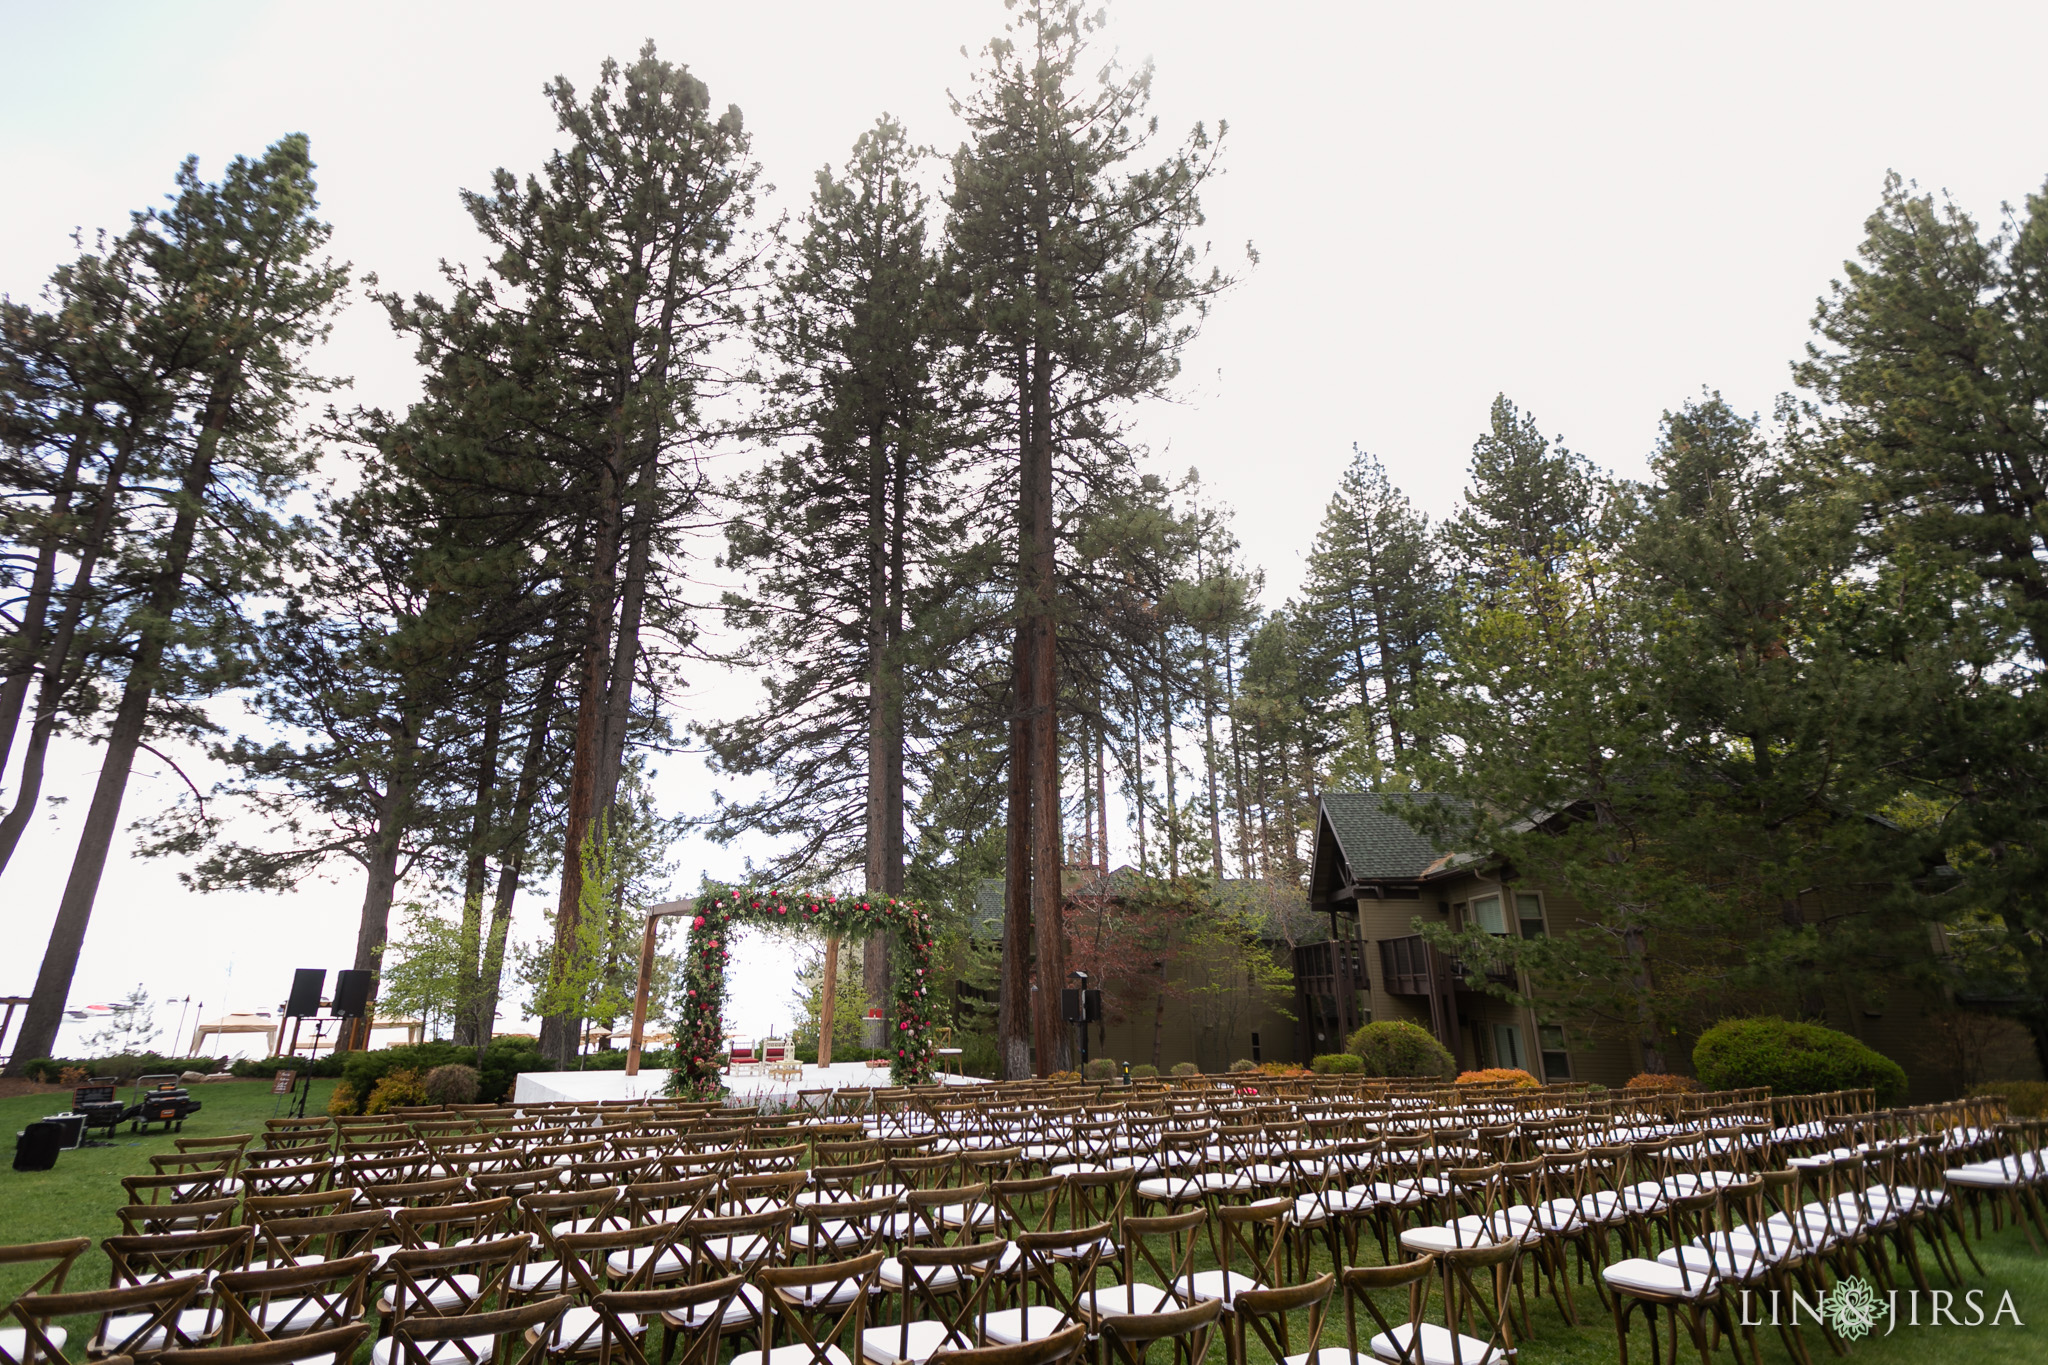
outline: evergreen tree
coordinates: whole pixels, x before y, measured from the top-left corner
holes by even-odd
[[[1050,1002],[1062,984],[1060,921],[1061,820],[1058,639],[1062,486],[1086,485],[1094,469],[1129,459],[1114,430],[1119,406],[1165,388],[1206,299],[1223,281],[1196,273],[1200,189],[1214,167],[1215,148],[1202,128],[1154,167],[1134,163],[1145,149],[1149,69],[1126,75],[1110,67],[1090,82],[1080,65],[1094,24],[1078,4],[1022,0],[1006,36],[990,42],[976,90],[957,106],[971,137],[955,156],[947,226],[947,274],[967,313],[965,339],[1001,413],[1001,446],[1016,460],[1015,623],[1012,674],[1002,1066],[1004,1076],[1026,1075],[1031,946],[1041,995]],[[1038,1065],[1045,1070],[1060,1051],[1062,1032],[1050,1008],[1036,1011]]]
[[[1795,374],[1821,403],[1808,496],[1847,494],[1863,507],[1861,559],[1894,609],[1877,644],[1896,652],[1910,642],[1942,660],[1917,674],[1890,726],[1868,738],[1916,782],[1927,855],[1956,871],[1922,909],[1951,923],[1986,915],[2022,965],[2021,1012],[2048,1054],[2048,816],[2048,778],[2039,737],[2048,729],[2042,662],[2048,655],[2048,272],[2048,190],[2032,195],[1988,237],[1962,209],[1889,176],[1858,253],[1816,311],[1816,339]]]
[[[1418,740],[1414,717],[1425,665],[1443,608],[1444,585],[1428,521],[1389,480],[1379,458],[1354,447],[1354,457],[1328,507],[1308,559],[1303,597],[1295,612],[1298,627],[1307,637],[1305,696],[1322,726],[1321,752],[1332,753],[1342,744],[1348,712],[1356,711],[1372,762],[1388,770],[1403,770]]]
[[[175,378],[176,425],[160,426],[151,464],[165,475],[162,485],[136,492],[154,503],[138,511],[136,535],[152,547],[120,630],[126,646],[121,692],[105,736],[103,761],[12,1064],[50,1051],[118,822],[129,772],[162,701],[177,690],[218,686],[219,674],[179,685],[198,654],[228,663],[233,609],[248,593],[270,586],[274,563],[292,529],[276,509],[307,468],[288,431],[301,396],[317,387],[298,359],[323,332],[345,272],[315,259],[329,232],[315,217],[308,143],[294,134],[253,160],[237,158],[217,186],[205,183],[188,160],[171,206],[139,217],[130,236],[140,270],[153,282],[156,304],[137,324],[152,334],[147,345],[159,355],[175,349],[190,358],[180,365],[157,364],[156,374]]]
[[[917,602],[945,589],[933,580],[962,527],[948,490],[949,465],[932,383],[939,341],[936,259],[924,241],[930,204],[914,181],[922,154],[886,116],[859,139],[843,172],[821,171],[791,269],[780,272],[759,330],[778,371],[764,425],[803,444],[738,483],[724,562],[750,586],[725,594],[727,621],[748,637],[741,661],[762,671],[767,704],[743,719],[702,727],[718,772],[772,775],[773,788],[759,798],[720,807],[711,831],[720,840],[751,832],[797,837],[773,872],[825,878],[859,866],[869,891],[903,894],[908,734],[926,684],[913,619]],[[887,935],[877,934],[863,952],[867,998],[889,999]]]
[[[556,526],[548,543],[567,596],[563,616],[574,632],[572,753],[564,813],[556,956],[565,973],[577,953],[582,851],[594,823],[612,806],[632,731],[664,685],[665,660],[646,647],[655,632],[686,645],[692,626],[673,579],[680,530],[702,499],[695,459],[718,378],[709,354],[740,327],[754,259],[746,230],[757,172],[737,107],[714,116],[707,87],[685,69],[658,59],[650,43],[630,67],[607,60],[587,100],[559,77],[546,90],[568,144],[524,183],[501,169],[489,193],[465,195],[473,220],[495,251],[490,279],[468,284],[449,309],[420,300],[400,319],[430,346],[462,341],[480,325],[496,330],[498,343],[481,349],[539,386],[535,393],[504,398],[514,428],[537,421],[538,447],[521,456],[498,446],[497,457],[521,461],[533,481],[512,488]],[[579,1019],[552,1014],[542,1021],[542,1052],[566,1062],[580,1035]]]
[[[1488,430],[1474,444],[1463,505],[1444,524],[1441,532],[1446,556],[1455,572],[1480,579],[1513,574],[1518,566],[1534,565],[1548,573],[1598,537],[1603,503],[1603,486],[1587,460],[1542,436],[1534,419],[1501,394],[1492,403]]]

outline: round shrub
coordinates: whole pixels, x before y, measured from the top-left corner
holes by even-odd
[[[1183,1062],[1172,1065],[1169,1073],[1174,1076],[1194,1076],[1200,1074],[1198,1066],[1191,1062]]]
[[[1693,1078],[1669,1073],[1640,1073],[1629,1080],[1624,1087],[1626,1091],[1639,1094],[1688,1093],[1698,1093],[1702,1088],[1699,1082]]]
[[[1516,1088],[1540,1088],[1540,1082],[1529,1072],[1523,1069],[1494,1067],[1462,1072],[1456,1078],[1456,1083],[1462,1085],[1477,1085]]]
[[[358,1113],[361,1099],[350,1082],[345,1079],[338,1082],[331,1093],[326,1112],[332,1116],[351,1116]]]
[[[1723,1020],[1702,1034],[1695,1046],[1692,1059],[1701,1084],[1711,1090],[1768,1086],[1774,1095],[1804,1094],[1866,1087],[1874,1089],[1879,1105],[1891,1105],[1903,1096],[1908,1082],[1902,1067],[1849,1035],[1817,1024],[1793,1022],[1773,1015]]]
[[[1388,1020],[1363,1025],[1347,1041],[1347,1052],[1362,1059],[1362,1074],[1375,1077],[1410,1078],[1449,1078],[1457,1072],[1456,1058],[1427,1029],[1408,1021]]]
[[[1092,1080],[1110,1080],[1118,1077],[1117,1063],[1111,1058],[1094,1058],[1085,1063],[1082,1070],[1083,1079]]]
[[[1314,1056],[1309,1067],[1313,1073],[1323,1075],[1354,1075],[1363,1073],[1364,1064],[1361,1058],[1349,1053],[1333,1053]]]
[[[462,1064],[445,1064],[433,1068],[425,1074],[424,1089],[429,1103],[446,1105],[475,1103],[480,1088],[480,1074],[476,1068]]]
[[[1149,1079],[1158,1077],[1160,1073],[1157,1066],[1148,1063],[1132,1066],[1129,1075],[1134,1079]]]
[[[1241,1073],[1252,1072],[1258,1070],[1258,1064],[1248,1059],[1241,1058],[1234,1061],[1228,1067],[1229,1073]]]

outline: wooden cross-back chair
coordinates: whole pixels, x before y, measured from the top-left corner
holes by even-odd
[[[1071,1325],[1088,1321],[1080,1303],[1081,1295],[1092,1291],[1105,1253],[1114,1250],[1109,1223],[1105,1222],[1092,1225],[1019,1232],[1012,1240],[1019,1257],[1017,1302],[1011,1307],[988,1314],[982,1323],[985,1336],[994,1343],[1008,1344],[1052,1336]]]
[[[1181,1365],[1199,1365],[1206,1355],[1211,1336],[1223,1309],[1219,1300],[1206,1300],[1188,1307],[1150,1313],[1116,1316],[1103,1321],[1101,1335],[1103,1354],[1109,1365],[1147,1365],[1153,1348],[1163,1342],[1169,1346],[1169,1359]]]
[[[885,1273],[877,1280],[884,1292],[896,1292],[901,1298],[897,1325],[868,1327],[859,1341],[860,1355],[875,1365],[912,1365],[943,1349],[973,1349],[983,1344],[990,1291],[996,1281],[993,1273],[1007,1246],[999,1241],[949,1246],[906,1247],[883,1266],[885,1272],[892,1261],[898,1270],[893,1283]]]
[[[369,1275],[379,1259],[371,1254],[267,1269],[234,1271],[221,1274],[212,1283],[223,1318],[222,1345],[231,1347],[239,1337],[258,1343],[357,1325],[363,1316]]]
[[[251,1262],[267,1269],[345,1259],[359,1255],[378,1256],[384,1244],[397,1236],[387,1211],[378,1208],[347,1212],[264,1219],[251,1224],[258,1240]]]
[[[1336,1283],[1336,1274],[1327,1272],[1315,1279],[1300,1285],[1242,1291],[1235,1295],[1222,1321],[1228,1365],[1252,1365],[1254,1342],[1265,1352],[1259,1359],[1279,1362],[1303,1355],[1314,1356]],[[1298,1330],[1295,1324],[1297,1317],[1304,1319]]]
[[[762,1361],[775,1360],[781,1365],[844,1365],[833,1343],[843,1338],[859,1342],[884,1253],[878,1250],[857,1258],[808,1266],[762,1266],[754,1276],[763,1294]],[[774,1343],[786,1331],[794,1340],[779,1353]]]
[[[546,1360],[555,1324],[573,1302],[567,1295],[523,1305],[439,1315],[414,1313],[392,1321],[389,1336],[372,1350],[371,1365],[517,1365],[541,1365]]]
[[[25,1294],[9,1308],[22,1332],[22,1362],[42,1361],[63,1362],[78,1358],[98,1359],[204,1346],[219,1329],[219,1317],[212,1309],[193,1305],[208,1283],[204,1274],[194,1274],[145,1283],[122,1285],[103,1290]],[[97,1320],[80,1357],[67,1356],[68,1333],[57,1322],[60,1318],[91,1317]]]
[[[349,1365],[370,1329],[367,1324],[354,1324],[322,1331],[233,1345],[165,1350],[151,1356],[152,1365]],[[111,1365],[111,1361],[101,1361],[98,1365]]]

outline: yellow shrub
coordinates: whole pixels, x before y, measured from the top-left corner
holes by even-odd
[[[1530,1073],[1523,1069],[1495,1067],[1463,1072],[1456,1077],[1456,1085],[1483,1085],[1506,1086],[1513,1088],[1540,1088],[1540,1082]]]
[[[331,1116],[351,1116],[357,1113],[360,1098],[351,1083],[346,1080],[340,1080],[329,1098],[327,1113]]]
[[[1692,1093],[1701,1091],[1700,1083],[1691,1077],[1665,1073],[1640,1073],[1630,1079],[1624,1087],[1627,1091],[1637,1093]]]
[[[376,1081],[363,1112],[367,1114],[383,1114],[396,1107],[427,1104],[428,1099],[422,1074],[416,1068],[395,1069]]]

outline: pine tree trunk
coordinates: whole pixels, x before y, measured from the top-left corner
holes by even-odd
[[[146,615],[108,739],[102,766],[38,976],[6,1074],[17,1077],[25,1061],[51,1054],[118,820],[130,771],[145,730],[174,616],[182,602],[186,574],[202,508],[213,480],[212,467],[238,375],[232,371],[215,382],[180,490],[181,494],[161,566],[152,584]]]
[[[561,885],[557,906],[551,971],[561,974],[575,955],[582,891],[581,856],[586,841],[601,812],[596,803],[604,764],[602,751],[609,697],[608,670],[611,653],[621,512],[614,468],[608,460],[599,474],[598,521],[580,663],[580,680],[570,785],[566,803]],[[541,1019],[539,1051],[565,1068],[579,1045],[581,1011],[557,1006]]]
[[[887,423],[878,418],[869,427],[867,468],[869,731],[867,784],[865,888],[872,894],[899,894],[903,884],[901,666],[897,643],[901,630],[901,579],[903,559],[903,450],[900,440],[892,460]],[[891,996],[890,935],[878,930],[862,945],[863,987],[869,1007],[886,1009]]]
[[[110,534],[125,471],[138,437],[133,419],[123,427],[65,602],[63,614],[43,660],[35,718],[17,784],[14,803],[0,824],[0,873],[6,869],[39,800],[48,747],[61,712],[63,700],[83,677],[85,656],[82,650],[74,660],[72,648],[90,591],[91,581]]]
[[[1033,439],[1032,401],[1035,394],[1023,356],[1019,356],[1020,447],[1019,567],[1021,616],[1013,640],[1012,695],[1013,701],[1008,766],[1004,914],[998,1022],[998,1051],[1002,1079],[1020,1079],[1032,1075],[1031,1043],[1036,1030],[1031,971],[1033,913],[1031,859],[1034,845],[1031,772],[1032,736],[1031,718],[1039,704],[1037,655],[1039,643],[1028,584],[1033,563],[1036,447]]]
[[[1057,701],[1057,648],[1055,620],[1057,581],[1051,426],[1051,366],[1042,340],[1033,354],[1033,419],[1029,437],[1035,452],[1029,488],[1032,564],[1026,582],[1034,645],[1031,662],[1035,678],[1030,723],[1031,882],[1038,998],[1033,1030],[1040,1074],[1064,1068],[1065,1036],[1058,1005],[1065,978],[1062,910],[1061,795]]]
[[[365,1009],[362,1041],[368,1047],[368,1021],[374,1018],[383,952],[389,938],[389,918],[399,877],[399,863],[416,787],[411,772],[415,755],[409,752],[395,770],[408,775],[394,779],[377,810],[378,831],[366,864],[366,881],[353,968],[372,973],[370,997]],[[336,1050],[348,1050],[351,1033],[345,1031]]]
[[[478,753],[474,808],[466,853],[461,926],[462,958],[458,982],[452,1041],[461,1046],[476,1046],[481,1024],[477,1015],[484,944],[483,901],[486,890],[488,844],[493,835],[494,809],[498,780],[497,768],[504,699],[500,689],[506,666],[503,644],[494,651],[493,691],[487,707]]]
[[[18,612],[19,627],[6,652],[8,656],[4,683],[0,683],[0,775],[6,771],[32,679],[38,669],[45,625],[53,592],[63,522],[68,515],[88,443],[86,431],[79,432],[70,444],[64,469],[54,492],[47,523],[43,528],[28,589]]]

